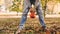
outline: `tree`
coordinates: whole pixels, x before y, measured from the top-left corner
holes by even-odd
[[[10,7],[10,11],[16,11],[17,13],[18,16],[18,12],[22,12],[22,9],[19,8],[21,4],[21,2],[20,4],[21,0],[14,0],[13,3],[14,4]]]

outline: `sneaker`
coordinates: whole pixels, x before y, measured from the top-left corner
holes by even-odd
[[[40,27],[42,28],[42,31],[46,31],[46,27],[44,26]]]
[[[20,26],[16,32],[15,34],[18,34],[22,32],[20,31],[24,29],[24,26]]]
[[[15,33],[15,34],[19,34],[21,31],[19,28]]]

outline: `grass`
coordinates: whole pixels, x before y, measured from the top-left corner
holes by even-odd
[[[0,34],[15,34],[13,33],[17,30],[20,20],[20,18],[0,18]],[[38,19],[34,18],[36,19],[32,19],[28,18],[26,22],[25,26],[30,27],[30,26],[36,28],[34,27],[39,27],[40,25],[38,24],[40,24]],[[45,18],[46,25],[49,26],[54,26],[51,24],[57,24],[55,25],[60,26],[60,18]]]

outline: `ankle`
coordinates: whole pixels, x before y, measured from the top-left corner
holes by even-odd
[[[19,28],[21,30],[25,27],[22,25],[20,25]]]

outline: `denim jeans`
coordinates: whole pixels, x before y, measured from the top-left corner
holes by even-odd
[[[24,1],[24,8],[22,18],[20,22],[19,28],[21,29],[25,26],[22,26],[25,24],[27,17],[28,11],[29,13],[29,8],[31,7],[31,3],[25,0]],[[44,20],[42,10],[41,4],[38,0],[38,2],[35,2],[35,6],[37,7],[36,10],[38,11],[36,11],[39,17],[40,24],[43,26],[46,26]]]

